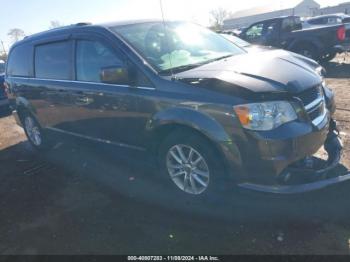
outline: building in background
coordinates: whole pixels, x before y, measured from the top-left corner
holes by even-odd
[[[232,15],[230,19],[225,20],[224,23],[223,29],[227,30],[232,29],[249,26],[253,23],[263,20],[269,19],[282,16],[299,15],[297,16],[308,17],[318,15],[320,11],[320,4],[313,0],[304,0],[296,6],[288,6],[288,7],[280,5],[279,8],[275,6],[263,7],[254,8],[237,12]]]
[[[319,9],[317,13],[317,15],[323,15],[339,13],[343,13],[348,14],[350,15],[350,2],[345,2],[347,3],[343,3],[336,6],[331,6]]]

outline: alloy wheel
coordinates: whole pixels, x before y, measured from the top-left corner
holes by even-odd
[[[186,145],[176,145],[169,149],[167,156],[166,164],[170,177],[175,184],[179,188],[183,191],[190,194],[197,195],[201,194],[206,191],[209,185],[210,179],[210,173],[208,165],[204,157],[196,150],[190,146]]]
[[[25,128],[28,135],[28,137],[32,143],[36,146],[41,146],[42,142],[42,137],[41,133],[40,128],[33,118],[30,116],[26,116],[25,121]]]

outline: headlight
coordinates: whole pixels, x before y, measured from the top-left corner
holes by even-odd
[[[315,69],[317,70],[315,70],[317,74],[321,76],[322,78],[326,76],[326,69],[324,67],[320,66],[317,68]]]
[[[269,102],[249,104],[236,106],[235,105],[234,110],[244,128],[251,130],[261,131],[265,131],[272,130],[286,123],[293,121],[297,119],[297,115],[294,109],[290,103],[285,101],[277,101],[273,102]]]

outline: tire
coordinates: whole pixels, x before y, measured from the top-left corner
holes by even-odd
[[[333,52],[325,55],[321,58],[321,62],[329,62],[334,59],[337,55],[337,53],[335,52]]]
[[[316,61],[318,61],[320,58],[316,47],[310,44],[306,44],[302,45],[295,50],[295,52],[304,56],[308,58],[310,58]]]
[[[21,117],[24,130],[28,140],[33,147],[34,148],[39,151],[46,151],[50,149],[52,145],[52,144],[49,139],[47,134],[42,128],[38,122],[32,114],[28,113],[24,113]]]
[[[227,185],[232,183],[225,175],[225,169],[217,151],[211,143],[200,135],[186,130],[178,130],[167,137],[160,147],[158,157],[161,178],[168,188],[176,192],[176,195],[181,195],[186,198],[193,199],[203,198],[220,195],[228,188]],[[192,158],[189,162],[189,158]]]

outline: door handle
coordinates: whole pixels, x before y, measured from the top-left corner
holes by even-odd
[[[78,105],[88,105],[92,103],[93,103],[93,99],[85,96],[79,96],[75,99],[75,103]]]

